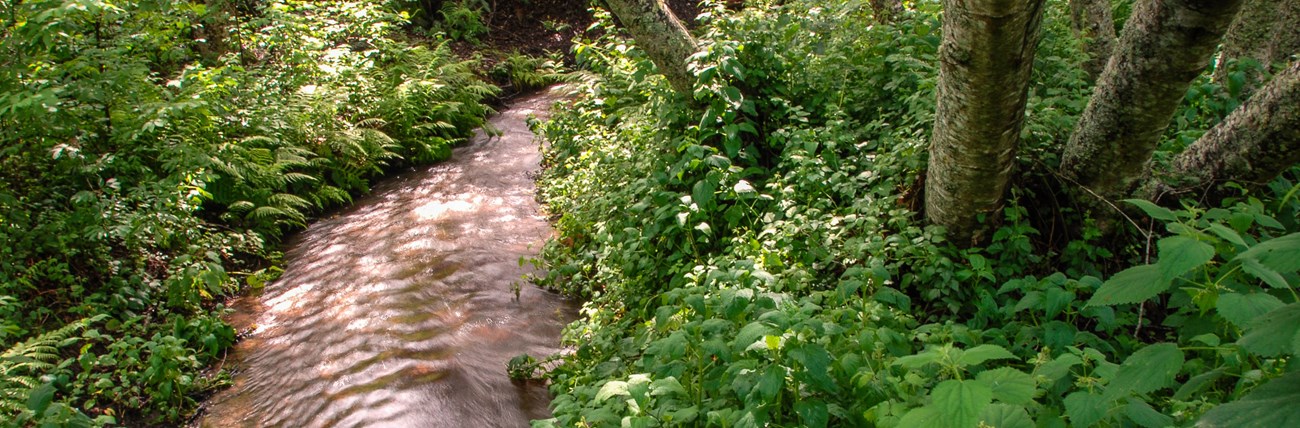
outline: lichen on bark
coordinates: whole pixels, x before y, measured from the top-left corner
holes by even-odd
[[[936,114],[926,182],[925,205],[927,220],[948,229],[950,239],[960,245],[972,245],[981,240],[979,217],[997,212],[1002,207],[1009,178],[1012,172],[1020,130],[1023,122],[1029,77],[1039,36],[1043,9],[1043,0],[945,0]]]
[[[1062,175],[1082,188],[1075,192],[1075,200],[1082,208],[1102,217],[1109,216],[1109,204],[1099,201],[1097,197],[1113,200],[1125,196],[1144,172],[1160,138],[1192,80],[1205,70],[1216,47],[1242,2],[1238,0],[1140,0],[1135,7],[1080,119],[1063,153],[1061,169]]]

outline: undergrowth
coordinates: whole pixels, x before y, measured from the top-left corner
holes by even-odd
[[[580,97],[537,128],[548,142],[541,191],[560,232],[543,250],[549,287],[588,299],[580,320],[567,327],[564,340],[574,349],[544,375],[552,382],[554,417],[535,426],[995,426],[999,427],[1106,426],[1281,426],[1295,411],[1275,404],[1300,398],[1295,367],[1300,257],[1295,170],[1266,188],[1209,208],[1188,203],[1176,211],[1132,200],[1144,216],[1117,242],[1100,242],[1101,231],[1056,197],[1060,185],[1050,171],[1091,91],[1063,2],[1051,2],[1035,66],[1018,179],[1009,206],[988,222],[998,227],[987,246],[961,251],[917,216],[935,95],[939,5],[921,1],[891,24],[875,21],[863,2],[794,0],[757,4],[734,14],[715,6],[700,17],[702,52],[691,59],[698,82],[691,101],[671,90],[642,53],[596,8],[597,23],[573,50],[589,77],[579,85]],[[1221,118],[1230,107],[1213,81],[1200,82],[1167,138],[1178,139]]]
[[[245,285],[257,287],[278,276],[276,244],[284,232],[306,225],[308,218],[368,190],[370,180],[394,168],[446,159],[452,146],[468,138],[491,110],[483,102],[499,90],[477,76],[474,63],[457,59],[442,39],[418,46],[396,31],[405,21],[404,14],[381,5],[352,2],[274,1],[158,1],[40,0],[0,4],[0,243],[0,413],[1,425],[178,424],[186,419],[198,399],[220,385],[223,378],[200,376],[200,370],[222,357],[237,335],[218,317],[225,309],[216,302]]]

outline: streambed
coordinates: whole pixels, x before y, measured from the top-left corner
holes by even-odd
[[[560,94],[544,92],[517,100],[489,121],[500,137],[479,136],[453,152],[451,160],[385,180],[349,208],[312,224],[288,243],[284,275],[259,293],[236,299],[234,325],[254,332],[234,347],[229,364],[237,364],[234,386],[208,400],[200,427],[523,427],[530,419],[548,417],[549,392],[538,382],[516,383],[506,378],[505,363],[520,352],[538,356],[555,353],[562,327],[576,316],[577,304],[523,282],[521,277],[533,269],[519,259],[535,256],[551,230],[535,200],[534,177],[540,169],[538,147],[525,122],[530,115],[542,117]]]

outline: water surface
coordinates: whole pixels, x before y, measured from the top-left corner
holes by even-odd
[[[261,293],[236,300],[236,328],[253,328],[253,333],[234,348],[232,361],[238,368],[233,387],[211,398],[200,427],[527,427],[529,419],[548,417],[549,394],[539,383],[515,383],[506,378],[505,363],[524,351],[535,356],[555,353],[561,327],[574,317],[577,305],[520,280],[532,268],[519,265],[520,257],[533,257],[551,231],[534,198],[534,177],[539,169],[538,146],[524,122],[529,115],[542,116],[559,95],[544,93],[518,100],[489,121],[503,135],[491,138],[480,136],[454,151],[451,161],[389,179],[375,186],[371,195],[357,200],[354,206],[311,225],[288,245],[285,274]],[[521,284],[518,300],[512,287]]]

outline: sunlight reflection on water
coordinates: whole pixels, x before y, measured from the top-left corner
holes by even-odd
[[[521,100],[492,119],[492,125],[504,133],[500,138],[479,138],[455,151],[451,162],[399,176],[375,186],[374,193],[330,218],[320,220],[296,237],[286,253],[286,273],[260,295],[238,298],[234,305],[253,334],[235,347],[232,359],[239,366],[234,386],[209,400],[203,427],[393,427],[528,426],[528,419],[548,417],[549,395],[542,384],[515,384],[506,378],[505,361],[522,352],[537,356],[555,353],[561,327],[576,316],[576,304],[534,287],[524,287],[517,301],[511,286],[532,269],[519,266],[520,257],[533,257],[550,230],[535,201],[532,177],[538,169],[537,145],[524,121],[559,97],[545,93]]]

